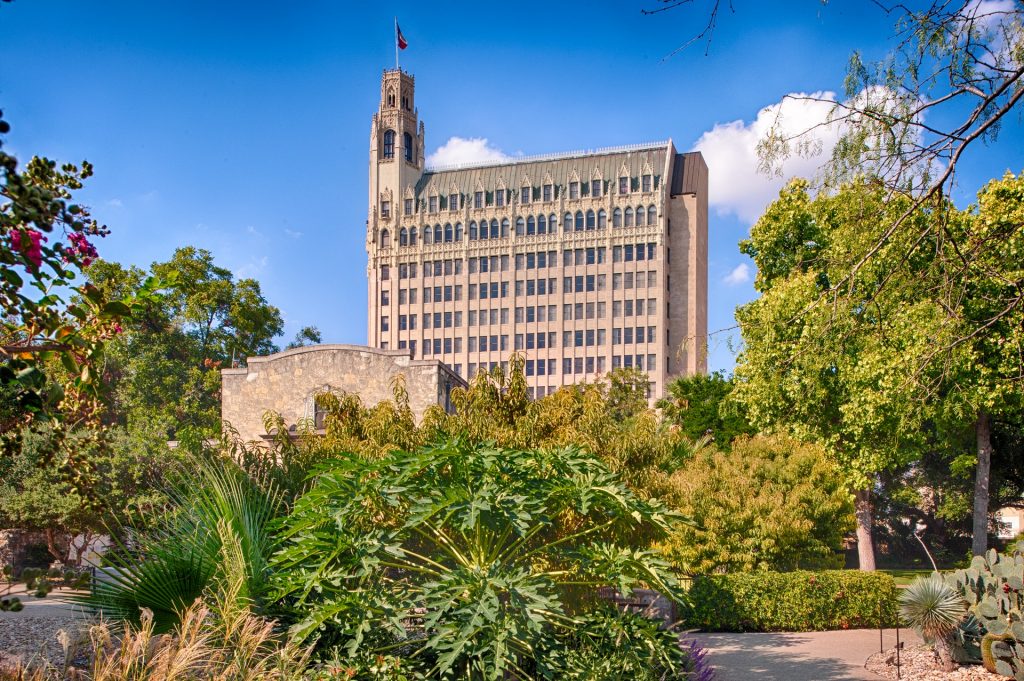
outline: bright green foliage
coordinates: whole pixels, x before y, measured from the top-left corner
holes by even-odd
[[[960,594],[944,582],[939,575],[926,578],[919,578],[902,592],[899,597],[901,619],[915,629],[925,641],[933,644],[938,655],[946,667],[952,667],[952,657],[950,651],[950,638],[966,612],[966,603]]]
[[[383,461],[348,456],[325,464],[311,490],[298,500],[282,531],[287,544],[274,560],[275,582],[299,621],[292,630],[302,637],[319,637],[322,645],[343,645],[351,653],[403,646],[410,657],[428,666],[431,676],[500,679],[506,674],[521,679],[556,668],[553,639],[572,631],[598,586],[611,585],[624,592],[645,584],[670,596],[679,592],[654,553],[631,546],[638,536],[664,534],[676,520],[654,503],[641,501],[598,461],[574,449],[514,450],[451,440],[413,452],[397,452]]]
[[[727,448],[736,437],[743,434],[754,434],[754,430],[747,420],[743,405],[729,399],[733,388],[732,379],[726,379],[720,371],[708,375],[700,374],[675,379],[667,385],[668,395],[657,402],[663,412],[665,419],[679,426],[686,436],[695,440],[710,434],[718,448]]]
[[[986,636],[982,646],[983,652],[991,657],[986,662],[992,670],[1006,676],[1024,677],[1024,553],[1018,552],[1001,554],[992,549],[983,556],[975,556],[969,568],[953,572],[944,576],[945,582],[966,601],[971,613],[977,620]]]
[[[151,610],[156,631],[165,631],[176,625],[185,609],[215,586],[230,585],[230,593],[240,606],[264,608],[267,589],[267,562],[273,543],[270,526],[279,508],[279,499],[275,492],[261,487],[228,457],[199,456],[189,461],[185,474],[170,491],[171,507],[151,531],[135,535],[131,547],[123,546],[107,554],[106,562],[117,570],[106,579],[100,581],[83,603],[107,617],[139,623],[140,607]]]
[[[863,627],[894,626],[897,620],[897,589],[892,577],[884,573],[839,570],[816,572],[808,571],[743,573],[697,577],[688,592],[690,610],[685,617],[686,625],[713,631],[820,631]]]
[[[99,444],[92,433],[73,433],[59,437],[49,428],[42,426],[23,432],[20,449],[8,457],[0,458],[0,525],[44,532],[52,559],[67,564],[72,563],[68,538],[80,534],[79,543],[105,532],[108,524],[142,520],[167,500],[159,487],[181,459],[177,453],[167,448],[165,443],[152,443],[152,447],[139,447],[139,441],[128,440],[121,429],[105,433]],[[80,477],[73,483],[69,472],[57,453],[59,448],[74,449],[81,460],[88,462],[88,475]]]
[[[663,501],[694,520],[696,526],[679,525],[662,547],[678,570],[688,573],[836,568],[842,566],[841,542],[854,525],[852,501],[837,466],[828,459],[821,447],[782,436],[760,436],[736,439],[730,452],[707,450],[698,453],[671,477],[672,489]]]
[[[220,368],[243,362],[249,356],[277,351],[272,339],[280,335],[283,324],[279,310],[266,301],[255,279],[235,279],[230,271],[215,264],[211,252],[189,247],[177,249],[169,261],[151,265],[152,275],[176,281],[171,293],[145,306],[126,325],[125,332],[108,347],[108,379],[114,388],[107,419],[126,426],[130,433],[159,433],[164,439],[178,439],[181,431],[191,428],[215,435],[220,429]],[[100,261],[90,267],[87,274],[97,287],[112,294],[130,294],[146,279],[146,272],[134,267],[126,269],[116,263]]]

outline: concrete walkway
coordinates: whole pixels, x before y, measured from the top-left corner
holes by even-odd
[[[879,630],[855,630],[801,633],[702,633],[690,634],[685,638],[696,638],[708,651],[708,659],[716,667],[718,681],[873,681],[883,678],[867,671],[863,666],[868,657],[880,650]],[[920,640],[912,630],[900,629],[900,638],[907,646],[920,645]],[[885,649],[895,646],[895,630],[886,629],[882,638]]]

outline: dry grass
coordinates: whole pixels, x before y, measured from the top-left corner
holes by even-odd
[[[309,650],[293,644],[276,633],[273,621],[254,615],[245,608],[229,607],[218,612],[198,601],[182,614],[180,624],[170,634],[154,634],[152,615],[144,611],[140,627],[133,629],[103,622],[90,626],[83,640],[73,640],[68,635],[61,636],[66,662],[61,668],[46,662],[0,669],[0,681],[288,681],[301,678],[308,665]],[[72,662],[78,658],[87,661],[78,667]]]

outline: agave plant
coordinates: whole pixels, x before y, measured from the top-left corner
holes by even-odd
[[[965,615],[966,604],[961,596],[937,576],[926,578],[917,578],[900,596],[900,613],[903,620],[918,631],[926,641],[933,644],[935,652],[945,670],[951,672],[955,667],[950,648],[950,638]]]
[[[379,461],[350,457],[333,462],[321,471],[312,489],[298,500],[284,527],[285,546],[273,562],[281,596],[288,600],[298,621],[292,631],[301,637],[320,638],[322,646],[344,646],[350,655],[400,651],[413,663],[429,668],[429,678],[533,678],[535,671],[557,669],[560,662],[544,652],[561,649],[555,644],[585,624],[584,616],[599,587],[612,586],[625,593],[645,584],[675,598],[682,595],[654,553],[633,545],[637,537],[665,532],[675,519],[656,504],[638,499],[601,463],[578,450],[516,451],[453,440]],[[661,661],[671,667],[672,656]]]

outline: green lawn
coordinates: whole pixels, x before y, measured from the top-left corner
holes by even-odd
[[[890,574],[894,579],[897,586],[902,587],[908,586],[912,582],[918,577],[926,577],[932,574],[931,569],[884,569],[878,571]]]

